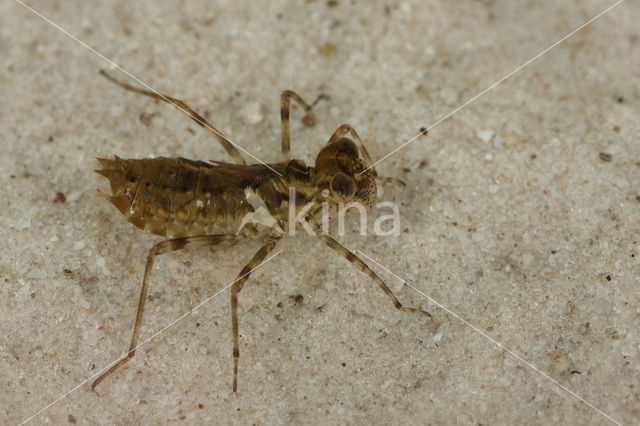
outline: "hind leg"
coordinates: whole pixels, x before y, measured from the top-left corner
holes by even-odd
[[[124,89],[172,104],[179,110],[184,113],[214,137],[234,160],[238,164],[246,164],[245,160],[241,156],[235,145],[205,119],[190,108],[190,107],[180,100],[152,91],[141,89],[115,79],[103,70],[101,70],[100,74]]]
[[[168,253],[189,247],[206,246],[214,246],[223,243],[232,243],[237,239],[236,235],[230,234],[221,234],[219,235],[212,235],[180,238],[162,241],[153,246],[148,255],[144,273],[144,276],[133,331],[128,353],[114,365],[96,379],[91,386],[92,391],[102,381],[127,362],[134,357],[138,344],[139,330],[142,319],[148,291],[149,278],[151,273],[155,256]]]
[[[231,292],[232,323],[233,335],[233,359],[234,363],[233,378],[233,393],[236,393],[237,387],[237,380],[239,356],[239,332],[238,309],[238,294],[242,289],[252,270],[256,268],[274,248],[280,238],[274,238],[269,241],[261,248],[241,271],[232,287]]]

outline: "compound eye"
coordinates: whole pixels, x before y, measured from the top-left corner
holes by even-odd
[[[346,199],[352,198],[356,191],[356,184],[354,180],[348,176],[342,173],[337,173],[333,179],[331,183],[331,188],[334,193],[338,194],[341,198]]]

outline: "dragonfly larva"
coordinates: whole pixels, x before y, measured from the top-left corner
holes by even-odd
[[[128,85],[101,71],[102,75],[122,88],[172,104],[190,117],[219,141],[236,163],[194,161],[183,158],[148,158],[144,159],[98,158],[102,169],[95,171],[109,180],[112,194],[99,193],[109,201],[133,224],[139,228],[167,239],[154,245],[148,254],[129,351],[125,356],[93,382],[92,389],[135,355],[153,262],[155,256],[190,247],[202,247],[233,243],[248,238],[262,239],[265,243],[241,271],[231,289],[231,300],[233,343],[233,393],[237,390],[239,348],[238,296],[253,269],[259,265],[274,248],[283,235],[290,231],[291,197],[295,195],[295,216],[303,214],[302,219],[293,223],[297,227],[311,227],[313,231],[319,231],[323,204],[333,207],[358,202],[368,210],[376,201],[376,179],[391,180],[377,175],[361,139],[352,127],[345,124],[337,129],[317,156],[315,166],[307,166],[302,160],[290,159],[289,108],[292,99],[309,112],[321,96],[309,105],[293,91],[284,91],[281,96],[282,161],[277,163],[247,165],[235,146],[214,127],[180,100]],[[324,243],[373,279],[391,300],[397,309],[431,317],[429,313],[416,308],[404,307],[384,282],[359,258],[326,233],[313,232]],[[258,220],[244,221],[246,217],[259,213],[258,203],[273,223]]]

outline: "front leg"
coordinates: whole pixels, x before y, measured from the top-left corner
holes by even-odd
[[[290,102],[292,98],[294,100],[299,104],[308,112],[312,109],[315,104],[322,99],[326,99],[327,95],[319,95],[311,104],[307,104],[301,97],[294,92],[289,90],[287,90],[281,93],[281,117],[282,139],[282,158],[284,162],[288,162],[290,159],[290,128],[289,124],[290,108]]]
[[[431,314],[418,308],[412,308],[403,306],[391,290],[377,274],[356,255],[351,252],[330,236],[322,234],[317,237],[332,249],[374,280],[393,303],[396,309],[405,312],[420,314],[429,318],[432,319]]]

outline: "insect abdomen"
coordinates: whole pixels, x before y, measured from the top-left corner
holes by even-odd
[[[245,198],[224,189],[224,179],[218,167],[207,163],[180,158],[126,159],[116,157],[112,159],[97,159],[104,169],[95,171],[110,180],[112,195],[104,195],[132,224],[151,233],[172,238],[198,235],[224,233],[235,233],[242,217],[249,210]]]

